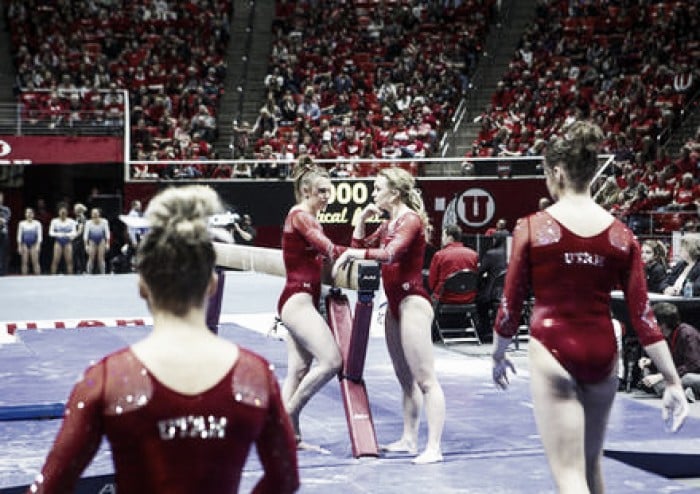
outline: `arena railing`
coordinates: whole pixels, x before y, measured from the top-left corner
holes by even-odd
[[[74,135],[78,136],[121,135],[126,128],[128,106],[129,102],[128,90],[119,89],[115,92],[122,97],[121,111],[111,114],[106,110],[84,108],[72,109],[61,108],[57,109],[51,109],[43,105],[47,96],[54,92],[58,93],[62,100],[70,99],[70,95],[77,94],[81,99],[87,93],[93,91],[59,89],[61,90],[35,89],[29,90],[25,88],[20,92],[36,94],[41,101],[33,107],[23,102],[0,104],[0,134],[17,136],[26,135]],[[115,91],[108,89],[96,91],[103,97]]]
[[[416,176],[447,177],[529,177],[542,175],[542,157],[484,158],[435,157],[429,158],[378,158],[364,159],[354,158],[316,159],[315,162],[327,168],[333,177],[373,177],[379,169],[394,166],[402,167]],[[211,180],[216,168],[230,168],[233,175],[251,175],[249,176],[235,176],[229,180],[252,179],[288,179],[291,169],[299,157],[286,159],[188,160],[127,160],[125,172],[125,181],[160,181],[164,179]],[[228,178],[216,178],[224,181]]]
[[[385,158],[360,159],[355,158],[319,159],[314,161],[327,168],[332,175],[340,178],[351,177],[373,177],[379,169],[394,166],[405,168],[416,176],[428,177],[495,178],[505,179],[512,178],[543,177],[543,156],[512,156],[510,157],[477,157]],[[208,180],[277,179],[285,179],[289,177],[291,169],[296,161],[297,157],[286,159],[249,159],[183,160],[137,160],[127,159],[125,165],[125,182],[157,181],[178,179],[194,181]],[[230,168],[233,175],[240,174],[244,176],[225,177],[217,178],[213,172],[219,167]],[[612,155],[599,155],[600,166],[599,172],[606,170],[613,159]],[[256,176],[255,169],[261,172],[275,171],[264,176]],[[250,170],[250,176],[246,176],[246,170]]]

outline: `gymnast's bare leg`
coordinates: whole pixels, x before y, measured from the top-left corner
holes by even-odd
[[[428,427],[428,439],[425,451],[415,459],[414,463],[434,463],[442,460],[441,439],[445,418],[445,401],[443,392],[435,373],[434,357],[430,331],[433,315],[432,309],[428,301],[419,296],[408,296],[400,304],[400,322],[387,310],[385,324],[385,338],[396,376],[402,389],[404,426],[402,435],[400,439],[382,448],[388,451],[405,451],[411,453],[417,452],[417,442],[421,410],[424,404]]]
[[[599,383],[579,385],[543,345],[532,337],[528,346],[531,387],[535,419],[559,494],[602,494],[604,490],[600,464],[605,431],[618,383],[616,369],[605,379]]]
[[[288,372],[282,387],[283,400],[298,439],[301,437],[299,418],[302,409],[314,394],[325,384],[339,372],[342,364],[342,357],[328,325],[316,309],[309,293],[298,293],[291,296],[282,308],[281,319],[288,331]],[[312,360],[316,360],[316,364],[312,366]]]

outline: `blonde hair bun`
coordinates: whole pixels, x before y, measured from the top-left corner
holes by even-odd
[[[149,204],[145,216],[154,230],[169,230],[174,233],[186,236],[204,234],[207,230],[209,217],[223,210],[221,202],[217,193],[211,187],[199,185],[175,187],[167,189],[155,197]]]

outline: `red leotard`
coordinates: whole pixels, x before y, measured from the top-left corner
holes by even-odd
[[[625,294],[631,321],[643,346],[664,340],[649,304],[639,245],[630,230],[617,220],[601,233],[591,237],[580,237],[567,229],[546,212],[539,212],[520,220],[514,230],[512,252],[500,308],[493,329],[504,337],[513,337],[519,324],[522,304],[532,286],[535,302],[530,322],[531,336],[541,342],[573,377],[581,382],[589,383],[598,382],[609,375],[615,364],[617,348],[612,325],[610,309],[610,291],[621,284]]]
[[[390,311],[398,319],[400,302],[408,295],[420,295],[430,302],[430,298],[424,287],[422,273],[426,244],[423,232],[423,224],[418,214],[413,211],[408,211],[392,222],[386,220],[371,234],[363,239],[352,239],[352,246],[358,248],[366,248],[366,258],[381,261],[382,280]]]
[[[296,208],[290,211],[284,223],[282,239],[283,258],[286,271],[286,283],[278,302],[277,310],[280,314],[285,303],[294,293],[305,292],[311,294],[316,305],[320,297],[321,274],[324,257],[334,261],[346,248],[335,244],[325,236],[320,224],[314,216],[300,209]]]
[[[81,473],[93,457],[104,434],[111,445],[117,490],[121,494],[156,492],[173,494],[198,492],[230,494],[238,491],[242,470],[252,444],[256,446],[265,474],[255,487],[255,493],[294,492],[299,484],[294,433],[283,406],[277,381],[268,364],[262,357],[243,349],[231,370],[213,387],[197,395],[183,395],[165,386],[152,376],[130,349],[126,348],[109,355],[87,370],[83,379],[75,385],[66,407],[64,421],[42,471],[43,481],[33,484],[39,493],[72,492]]]

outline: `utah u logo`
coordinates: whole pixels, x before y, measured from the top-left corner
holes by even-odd
[[[467,225],[471,227],[479,227],[488,223],[493,217],[495,210],[495,201],[489,192],[480,188],[473,188],[467,190],[461,195],[456,203],[457,213],[460,219]]]
[[[10,144],[5,141],[1,140],[0,141],[0,157],[3,157],[9,155],[12,150]]]

